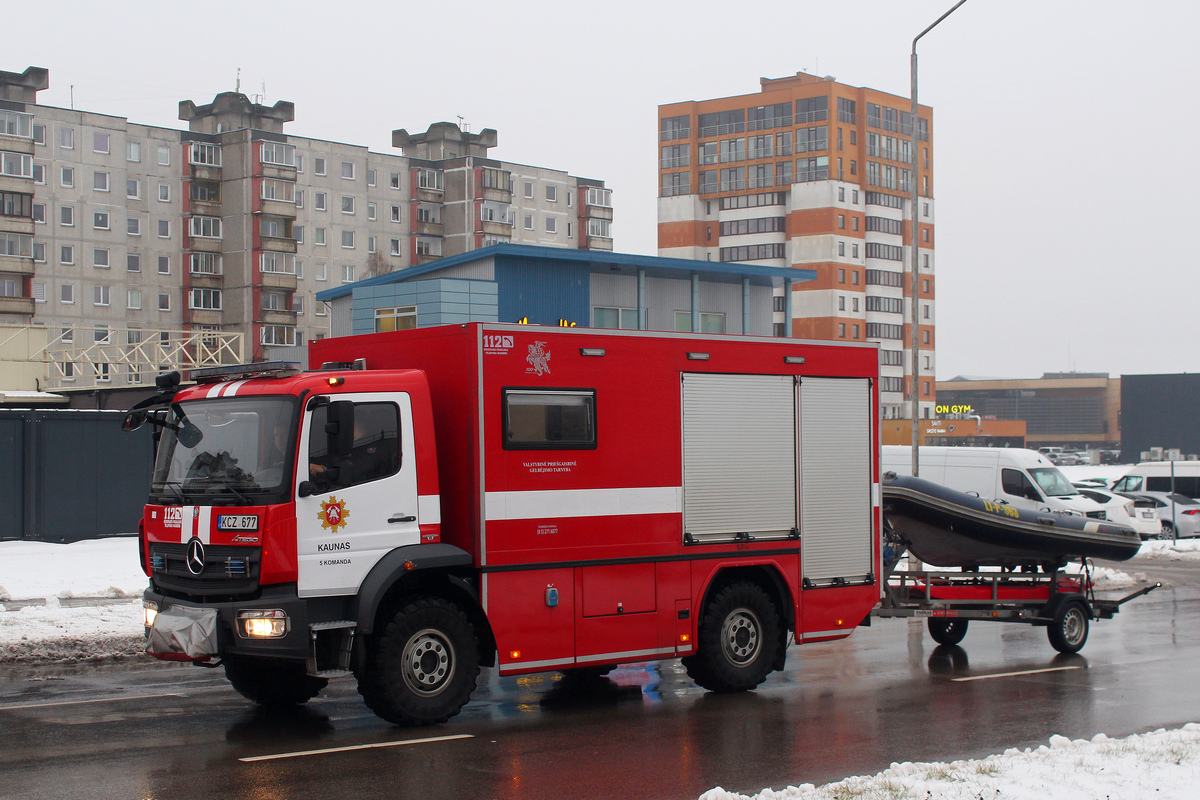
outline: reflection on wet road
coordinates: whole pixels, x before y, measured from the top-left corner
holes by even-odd
[[[1200,695],[1175,689],[1196,684],[1200,675],[1200,586],[1162,589],[1127,605],[1114,620],[1096,622],[1082,654],[1061,656],[1048,645],[1044,630],[1021,625],[973,624],[961,646],[936,646],[917,620],[878,620],[841,642],[790,648],[787,668],[751,694],[715,695],[696,689],[675,660],[621,668],[606,678],[564,677],[555,673],[507,679],[485,672],[473,702],[451,723],[420,729],[397,729],[378,720],[359,702],[352,679],[333,683],[319,700],[281,715],[252,707],[226,686],[221,670],[143,665],[55,673],[46,669],[0,674],[0,797],[7,798],[438,798],[694,798],[715,785],[746,793],[879,771],[895,761],[948,760],[1043,744],[1049,736],[1120,735],[1200,720]]]

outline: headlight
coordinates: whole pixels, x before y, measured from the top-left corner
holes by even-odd
[[[285,612],[280,609],[268,609],[264,610],[244,610],[237,612],[239,633],[243,638],[279,638],[285,636],[289,629],[289,620]]]
[[[144,626],[148,629],[152,626],[159,610],[157,602],[144,600],[143,605]]]

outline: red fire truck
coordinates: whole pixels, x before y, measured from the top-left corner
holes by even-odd
[[[507,675],[544,671],[603,672],[621,663],[680,657],[696,683],[716,692],[752,689],[783,666],[787,645],[847,637],[882,597],[877,357],[875,346],[779,339],[471,323],[311,342],[309,372],[266,363],[192,372],[196,385],[180,388],[177,375],[160,381],[161,394],[129,412],[127,429],[150,421],[160,438],[149,498],[140,527],[142,562],[151,584],[145,595],[148,653],[161,658],[223,664],[234,689],[262,705],[305,702],[333,676],[353,673],[367,706],[393,724],[425,724],[448,720],[468,701],[481,665]]]

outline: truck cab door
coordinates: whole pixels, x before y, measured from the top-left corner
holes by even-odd
[[[1019,508],[1035,510],[1046,507],[1047,502],[1033,482],[1023,471],[1003,467],[1001,471],[1001,486],[1003,493],[1003,499],[1008,503]]]
[[[330,453],[329,404],[317,397],[306,405],[301,429],[296,481],[296,531],[298,566],[298,594],[302,597],[354,594],[371,568],[393,548],[420,542],[415,451],[410,397],[406,392],[335,395],[332,400],[353,402],[354,435],[349,453]]]

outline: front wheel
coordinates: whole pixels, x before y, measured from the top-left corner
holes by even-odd
[[[225,656],[223,662],[226,676],[235,690],[244,697],[262,706],[277,707],[301,704],[316,696],[328,683],[327,679],[307,675],[304,661],[268,658],[254,658],[238,656]]]
[[[1084,603],[1078,600],[1070,600],[1063,603],[1056,609],[1052,623],[1048,628],[1048,637],[1052,646],[1061,653],[1072,654],[1081,650],[1088,638],[1090,614]]]
[[[717,692],[732,692],[752,689],[761,684],[772,670],[782,643],[780,616],[772,600],[759,585],[748,582],[738,582],[720,589],[704,608],[699,626],[697,653],[682,660],[689,675],[700,687]]]
[[[930,635],[939,645],[956,645],[962,641],[967,631],[968,621],[962,619],[928,618],[927,625]]]
[[[457,714],[470,698],[479,672],[479,655],[474,629],[463,610],[452,602],[436,597],[422,597],[407,602],[368,640],[365,661],[356,671],[359,692],[367,706],[381,718],[398,725],[415,726],[443,722]]]

